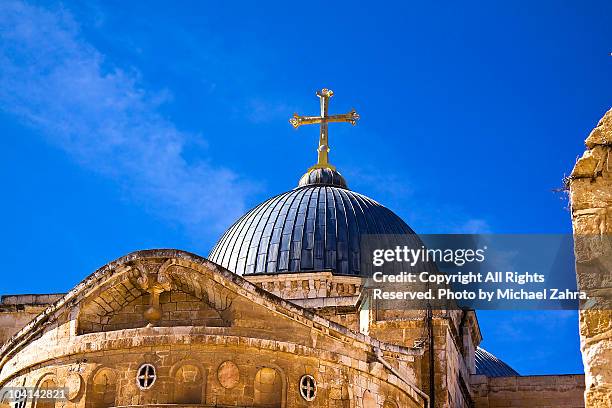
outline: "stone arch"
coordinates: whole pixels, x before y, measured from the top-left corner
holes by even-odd
[[[177,404],[201,404],[205,399],[206,372],[199,362],[192,360],[184,360],[175,364],[170,371],[170,376],[172,380],[173,387],[172,396],[172,403]]]
[[[106,408],[116,405],[117,389],[117,375],[114,369],[106,367],[101,367],[92,374],[89,381],[86,402],[86,408]]]
[[[58,387],[58,383],[56,377],[54,373],[47,373],[42,375],[39,379],[36,384],[35,389],[41,391],[57,389]],[[56,404],[56,399],[48,399],[46,398],[42,399],[36,398],[31,405],[35,408],[54,408]]]
[[[371,392],[368,390],[366,390],[363,395],[363,408],[376,408],[378,407],[375,395]]]
[[[77,334],[86,334],[95,332],[110,331],[144,327],[151,323],[157,326],[190,326],[227,327],[231,325],[232,317],[231,303],[234,296],[228,289],[196,270],[190,265],[182,265],[178,259],[168,259],[159,266],[161,259],[157,259],[153,262],[129,262],[123,274],[110,279],[102,284],[94,291],[90,293],[80,306],[77,317]]]
[[[383,405],[383,408],[398,408],[399,406],[397,402],[396,403],[393,399],[387,398],[389,399],[386,399]]]
[[[255,407],[275,408],[280,408],[284,407],[284,400],[285,390],[283,376],[281,372],[278,369],[270,367],[262,367],[257,372],[253,381],[254,397],[254,403]]]

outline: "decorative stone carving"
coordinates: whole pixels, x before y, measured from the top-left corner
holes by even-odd
[[[134,262],[133,266],[139,273],[137,283],[141,289],[149,293],[150,297],[149,306],[143,313],[145,319],[152,325],[161,319],[162,313],[159,302],[159,297],[161,293],[172,289],[171,279],[168,273],[168,268],[174,264],[174,260],[168,259],[156,269],[147,264],[140,262]]]
[[[75,372],[70,372],[67,376],[65,382],[65,386],[67,390],[67,397],[70,402],[76,400],[80,393],[84,383],[83,379],[79,373]]]
[[[219,367],[217,371],[217,377],[219,382],[224,388],[229,389],[233,388],[238,384],[240,379],[240,375],[239,370],[236,364],[229,360],[222,363]]]
[[[312,401],[316,398],[317,387],[316,382],[313,376],[309,375],[305,375],[300,378],[299,388],[300,394],[304,400],[308,401]]]

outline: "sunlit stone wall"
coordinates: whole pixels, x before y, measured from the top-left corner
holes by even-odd
[[[581,158],[577,161],[569,180],[571,208],[575,242],[577,278],[580,289],[587,291],[590,299],[582,304],[580,315],[580,326],[581,346],[585,370],[586,389],[585,394],[586,407],[612,407],[612,306],[610,300],[612,296],[612,255],[612,237],[612,109],[604,116],[586,140],[587,149]]]

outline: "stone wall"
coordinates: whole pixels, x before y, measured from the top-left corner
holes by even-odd
[[[228,323],[224,321],[220,314],[206,303],[192,295],[178,290],[160,293],[161,318],[156,322],[156,326],[189,326],[220,327],[227,326]],[[79,333],[86,333],[119,330],[129,328],[144,327],[148,323],[144,316],[145,311],[150,305],[150,295],[141,293],[138,297],[131,300],[124,306],[116,311],[107,306],[110,311],[100,315],[93,313],[85,313],[86,309],[82,311],[79,323]],[[99,309],[103,307],[99,305],[104,300],[100,298],[93,302]]]
[[[492,378],[481,375],[473,375],[471,380],[474,396],[474,408],[504,408],[508,407],[519,408],[578,408],[583,407],[584,375],[528,376],[496,377]]]
[[[63,294],[47,294],[43,295],[4,295],[0,300],[0,346],[4,343],[14,334],[28,323],[37,315],[42,311],[50,304],[60,298]]]
[[[469,407],[471,403],[470,375],[474,370],[474,351],[482,339],[474,311],[464,311],[433,311],[434,356],[435,400],[435,408],[454,408]],[[425,350],[424,356],[420,359],[419,372],[420,383],[424,391],[430,393],[429,376],[430,371],[429,362],[428,332],[427,328],[426,311],[420,310],[381,310],[373,317],[370,327],[370,335],[386,342],[406,346],[421,345]]]
[[[9,384],[15,386],[38,387],[48,378],[57,386],[66,386],[70,395],[69,401],[58,401],[56,407],[71,408],[106,408],[114,406],[137,406],[152,404],[197,404],[201,406],[231,406],[280,408],[285,407],[341,407],[370,408],[395,407],[418,408],[420,404],[409,398],[396,386],[349,364],[329,362],[312,355],[308,357],[300,353],[291,353],[258,348],[256,343],[238,344],[221,340],[216,344],[170,345],[145,347],[138,349],[120,349],[74,355],[66,359],[56,360],[34,367],[25,374],[12,379]],[[316,396],[312,402],[305,401],[299,393],[300,378],[310,374],[316,381]],[[145,362],[155,367],[155,381],[149,389],[142,389],[137,382],[138,370]],[[29,402],[25,408],[36,408],[36,402]],[[382,367],[374,367],[375,372],[383,372]],[[91,335],[86,335],[88,340],[92,340]],[[132,328],[131,335],[137,334]]]
[[[36,318],[0,349],[0,385],[39,387],[44,384],[69,387],[72,391],[68,402],[55,404],[67,408],[104,408],[115,406],[174,404],[181,406],[187,404],[274,407],[330,407],[374,408],[423,407],[423,399],[415,389],[419,381],[415,365],[423,350],[386,344],[345,328],[263,291],[253,284],[194,255],[172,250],[158,250],[132,254],[100,269]],[[227,326],[194,324],[194,319],[172,318],[172,312],[180,308],[196,317],[211,308],[223,315]],[[156,383],[146,391],[137,386],[138,369],[146,363],[156,367]],[[317,398],[309,403],[300,395],[300,379],[305,375],[313,376],[317,386]],[[144,306],[162,311],[156,320],[148,317]],[[39,408],[35,401],[24,408]]]
[[[258,275],[244,276],[248,281],[275,295],[301,306],[356,332],[360,332],[360,310],[363,300],[362,292],[363,284],[363,278],[351,276],[334,276],[331,272],[322,271],[320,272],[275,274],[271,275]]]
[[[360,295],[363,284],[363,279],[359,277],[349,276],[334,276],[331,272],[325,271],[320,272],[275,274],[271,275],[260,274],[256,275],[245,276],[246,279],[267,291],[284,299],[292,300],[296,299],[327,299],[339,297],[356,296]]]
[[[577,162],[569,179],[570,197],[575,244],[577,279],[580,289],[587,292],[590,299],[581,304],[580,325],[581,347],[585,369],[586,390],[585,397],[587,407],[612,407],[612,244],[612,163],[611,159],[612,143],[612,110],[609,110],[586,140],[587,150]]]

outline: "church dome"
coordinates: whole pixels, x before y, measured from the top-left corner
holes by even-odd
[[[342,122],[354,125],[360,117],[354,109],[345,114],[330,115],[328,111],[329,100],[334,92],[325,88],[315,94],[320,100],[321,116],[299,116],[296,112],[288,121],[296,129],[303,125],[319,124],[320,128],[317,162],[300,180],[297,188],[271,198],[249,211],[227,230],[211,251],[208,259],[238,275],[331,271],[335,274],[364,276],[366,271],[361,271],[360,245],[362,235],[399,234],[416,235],[404,221],[390,210],[364,195],[349,190],[344,178],[329,161],[328,124]]]
[[[332,169],[311,169],[300,181],[297,188],[271,198],[252,209],[228,229],[210,253],[210,260],[240,275],[328,271],[343,275],[360,275],[360,239],[362,234],[414,234],[413,230],[395,213],[370,198],[347,189],[346,183],[340,174]]]
[[[480,375],[484,375],[488,377],[497,377],[517,376],[521,375],[503,361],[499,359],[494,355],[482,348],[477,347],[475,354],[475,362],[476,374]]]

